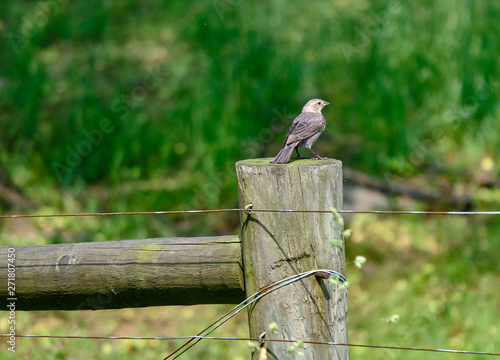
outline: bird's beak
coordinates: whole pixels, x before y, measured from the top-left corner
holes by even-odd
[[[326,101],[324,101],[324,106],[331,104],[330,103]]]

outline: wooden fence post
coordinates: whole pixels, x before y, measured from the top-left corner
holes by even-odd
[[[345,274],[345,248],[333,247],[330,241],[341,232],[332,229],[332,215],[327,213],[253,212],[250,216],[242,212],[242,239],[246,294],[249,296],[268,285],[295,274],[316,269],[330,269]],[[327,342],[347,343],[347,295],[345,290],[340,290],[326,280],[317,280],[313,276],[280,289],[260,299],[249,311],[250,336],[255,338],[267,330],[266,338],[307,340]],[[307,160],[293,161],[287,164],[270,164],[270,159],[254,159],[236,162],[238,180],[240,208],[252,203],[254,209],[329,210],[333,208],[342,209],[342,163],[337,160]],[[303,350],[306,359],[348,359],[348,348],[344,346],[332,346],[305,344]],[[269,342],[268,348],[279,360],[292,358],[288,350],[290,343]],[[278,334],[271,334],[268,328],[273,321],[278,324]]]

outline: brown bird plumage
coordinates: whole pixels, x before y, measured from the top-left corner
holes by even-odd
[[[288,162],[294,149],[296,150],[298,158],[302,158],[298,151],[298,147],[307,147],[316,157],[316,159],[325,159],[314,152],[311,148],[322,132],[325,128],[326,124],[326,120],[321,111],[323,107],[330,103],[320,99],[313,99],[308,101],[302,110],[302,113],[295,118],[286,137],[283,147],[276,157],[270,163],[279,163],[283,164]]]

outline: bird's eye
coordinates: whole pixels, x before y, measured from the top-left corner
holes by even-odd
[[[319,105],[321,105],[321,102],[316,103]]]

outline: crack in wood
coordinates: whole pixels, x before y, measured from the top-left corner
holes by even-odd
[[[306,258],[310,258],[312,256],[308,253],[307,253],[303,252],[305,253],[300,254],[297,256],[293,257],[289,257],[282,259],[280,259],[276,261],[271,265],[271,269],[273,269],[281,267],[284,263],[288,263],[293,262],[295,263],[302,259]]]

